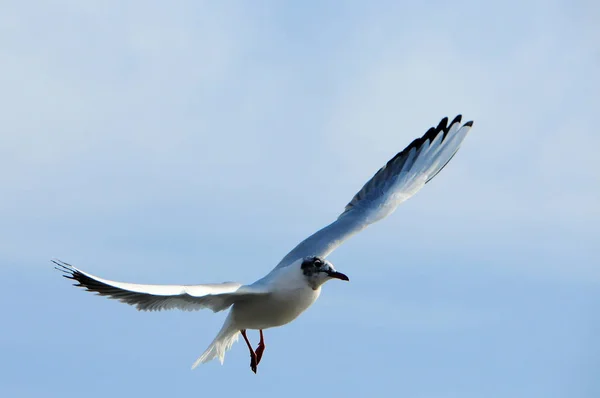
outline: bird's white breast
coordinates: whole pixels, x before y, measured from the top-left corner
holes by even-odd
[[[320,294],[321,288],[314,289],[310,287],[301,274],[295,270],[283,269],[282,272],[269,281],[260,281],[256,283],[266,283],[272,292],[266,295],[254,297],[250,300],[237,302],[233,305],[232,315],[239,329],[264,329],[285,325],[296,318],[316,301]]]

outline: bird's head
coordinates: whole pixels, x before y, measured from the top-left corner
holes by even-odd
[[[324,283],[332,279],[339,279],[345,281],[349,281],[349,278],[344,274],[335,270],[332,264],[328,261],[319,257],[305,257],[301,263],[301,270],[304,276],[307,280],[310,286],[314,289],[316,289]]]

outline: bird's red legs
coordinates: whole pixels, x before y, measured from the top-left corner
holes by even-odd
[[[249,349],[251,358],[251,362],[250,365],[253,372],[256,373],[257,371],[257,366],[258,362],[257,360],[257,356],[250,343],[247,337],[245,328],[244,330],[240,330],[241,333]]]
[[[265,347],[265,346],[262,328],[260,331],[260,341],[257,347],[255,352],[257,359],[256,361],[257,365],[260,363]]]

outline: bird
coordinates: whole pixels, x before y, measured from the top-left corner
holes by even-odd
[[[348,275],[338,271],[326,258],[342,243],[368,226],[390,215],[403,202],[414,195],[436,176],[456,154],[474,122],[462,123],[462,116],[458,115],[450,123],[445,116],[437,126],[429,128],[423,136],[414,140],[376,172],[353,197],[335,221],[316,232],[298,244],[265,276],[251,284],[228,282],[217,284],[185,285],[157,285],[117,282],[95,276],[58,259],[51,260],[64,277],[75,281],[74,285],[103,296],[129,304],[142,311],[155,311],[175,309],[190,311],[208,309],[217,312],[231,308],[222,327],[203,354],[193,363],[192,368],[217,358],[223,364],[226,353],[242,335],[250,353],[250,368],[255,374],[265,349],[263,330],[285,325],[297,318],[317,300],[325,283],[331,280],[349,281]],[[258,330],[260,335],[258,346],[254,349],[247,336],[247,330]]]

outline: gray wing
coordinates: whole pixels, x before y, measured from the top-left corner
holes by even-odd
[[[448,126],[448,118],[443,118],[437,127],[432,127],[420,138],[416,139],[407,147],[386,163],[362,188],[346,206],[342,214],[332,223],[310,236],[299,244],[281,260],[276,269],[289,265],[296,260],[308,256],[326,257],[347,239],[368,226],[384,218],[393,212],[399,204],[411,197],[442,170],[456,153],[473,123],[469,121],[461,126],[461,115],[458,115]]]
[[[91,292],[135,306],[140,311],[156,311],[174,309],[193,311],[207,308],[215,312],[224,310],[237,301],[244,300],[257,295],[269,294],[257,287],[251,287],[231,282],[219,284],[187,285],[158,285],[136,284],[112,281],[97,277],[81,270],[67,263],[57,260],[52,260],[57,266],[58,270],[64,272],[63,276],[77,282],[74,286],[82,287]]]

